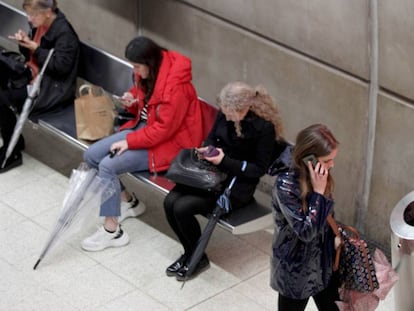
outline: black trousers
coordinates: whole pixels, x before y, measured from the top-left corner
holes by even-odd
[[[16,117],[15,112],[10,108],[13,107],[17,112],[21,112],[24,103],[27,96],[27,91],[26,87],[16,89],[8,89],[0,91],[0,128],[1,136],[3,140],[3,147],[6,149],[9,144],[11,138],[16,124]],[[22,136],[21,136],[13,152],[20,152],[24,147],[24,141]]]
[[[198,240],[201,235],[201,229],[195,215],[199,214],[212,212],[219,194],[203,191],[189,187],[178,185],[168,193],[164,201],[164,208],[167,220],[173,230],[184,248],[184,255],[190,256],[195,248]]]
[[[337,274],[334,273],[329,284],[327,288],[312,297],[319,311],[338,311],[339,309],[335,303],[335,301],[339,301],[338,285],[339,286]],[[297,299],[292,299],[279,294],[278,303],[278,311],[304,311],[309,300],[309,298],[301,300]]]

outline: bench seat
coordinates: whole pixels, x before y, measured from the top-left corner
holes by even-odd
[[[242,208],[231,211],[229,214],[222,216],[218,223],[222,227],[236,235],[249,233],[268,228],[273,224],[273,221],[270,207],[270,202],[264,203],[255,200],[255,201]],[[160,191],[167,195],[170,190],[174,187],[174,183],[161,174],[154,175],[148,172],[132,173],[135,178],[156,188]],[[210,215],[205,215],[203,216],[207,217]]]
[[[73,168],[77,167],[82,160],[83,152],[88,148],[88,143],[77,139],[65,132],[55,127],[52,123],[59,124],[58,120],[49,119],[50,123],[42,119],[37,123],[30,121],[25,124],[24,133],[26,140],[28,152],[34,157],[69,177]],[[227,215],[223,215],[218,224],[235,235],[249,233],[265,229],[271,226],[273,222],[270,206],[270,198],[267,203],[257,200],[245,207],[233,211]],[[169,191],[176,185],[162,174],[152,174],[149,172],[136,172],[134,173],[128,173],[129,180],[135,180],[146,184],[158,190],[161,195],[167,195]],[[268,195],[258,194],[262,197],[268,198]]]
[[[26,152],[35,158],[63,174],[69,176],[74,168],[82,161],[84,152],[88,146],[88,142],[76,139],[76,130],[74,108],[72,104],[61,111],[43,115],[36,120],[28,120],[25,125],[23,131],[26,143]],[[120,95],[132,85],[133,68],[130,64],[102,50],[81,41],[80,54],[79,78],[87,82],[101,86],[109,93]],[[235,234],[242,234],[264,229],[272,225],[273,221],[270,206],[270,198],[269,194],[264,194],[265,201],[258,200],[250,205],[223,216],[218,224]],[[27,19],[22,12],[8,5],[0,4],[0,14],[4,27],[0,27],[0,36],[1,42],[8,42],[7,35],[20,28],[24,29],[27,25]],[[147,172],[125,174],[128,180],[134,183],[143,183],[157,190],[162,195],[166,195],[173,187],[174,183],[165,178],[162,174],[151,174]],[[211,127],[217,108],[203,102],[206,108],[203,112],[203,124],[207,127]]]

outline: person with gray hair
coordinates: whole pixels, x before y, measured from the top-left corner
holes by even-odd
[[[16,41],[26,60],[28,78],[26,82],[21,85],[6,85],[0,92],[0,127],[3,144],[0,150],[0,164],[4,161],[7,148],[11,139],[16,122],[15,112],[20,112],[28,95],[28,88],[39,72],[46,60],[50,50],[54,49],[53,56],[50,60],[44,73],[40,90],[30,115],[32,120],[36,120],[38,116],[46,112],[61,110],[65,107],[73,104],[75,98],[77,71],[79,55],[79,40],[75,31],[64,15],[58,8],[55,0],[24,0],[23,7],[31,27],[30,33],[20,29],[14,35],[10,35],[9,38]],[[5,163],[5,167],[0,169],[0,174],[22,164],[22,156],[21,152],[25,146],[23,136],[20,136],[18,142],[11,155]],[[6,78],[14,73],[2,70],[2,79]]]
[[[217,166],[219,170],[226,172],[228,177],[223,185],[223,189],[229,184],[233,176],[237,176],[237,180],[232,189],[230,197],[233,209],[241,208],[254,200],[253,196],[260,177],[264,175],[272,161],[277,142],[282,139],[283,131],[278,109],[272,98],[263,87],[253,87],[244,82],[237,81],[228,84],[221,90],[218,96],[217,103],[220,109],[212,129],[202,147],[197,149],[201,154],[210,146],[217,148],[218,154],[211,156],[205,156],[204,159]],[[177,184],[169,193],[165,199],[164,208],[168,222],[180,241],[184,249],[184,253],[166,269],[167,276],[175,277],[179,281],[190,279],[209,267],[209,261],[206,254],[202,256],[192,275],[187,275],[187,265],[201,235],[201,229],[195,215],[212,213],[220,192],[202,190],[180,184]],[[242,161],[247,161],[246,171],[241,172]]]

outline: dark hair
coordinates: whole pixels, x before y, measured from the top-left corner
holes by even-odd
[[[162,61],[162,51],[166,49],[161,47],[149,38],[143,36],[139,36],[131,40],[128,44],[125,51],[125,56],[130,62],[142,64],[149,66],[149,74],[148,78],[144,79],[140,79],[139,85],[143,90],[145,94],[144,102],[148,102],[153,92],[156,81],[158,74],[159,69]]]
[[[56,0],[24,0],[22,7],[25,9],[29,8],[29,7],[34,10],[45,10],[50,8],[52,11],[56,11],[57,7],[57,3]]]

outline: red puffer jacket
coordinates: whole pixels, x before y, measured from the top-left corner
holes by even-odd
[[[148,156],[149,170],[153,172],[166,171],[169,167],[171,162],[182,148],[190,148],[200,146],[204,138],[201,106],[192,83],[191,60],[175,51],[163,51],[163,56],[154,90],[147,107],[147,126],[127,135],[128,149],[148,149]],[[130,91],[135,97],[139,99],[138,103],[128,108],[129,111],[137,116],[135,120],[127,122],[121,129],[131,128],[136,126],[139,121],[140,114],[144,101],[144,92],[134,86]]]

